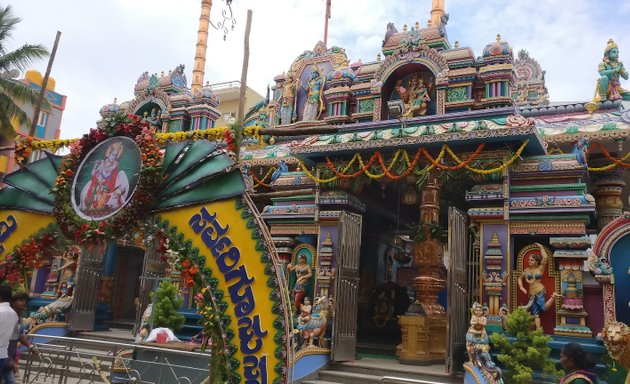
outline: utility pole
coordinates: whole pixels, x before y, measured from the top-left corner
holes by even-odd
[[[34,114],[32,119],[31,126],[29,132],[29,137],[34,137],[36,133],[37,123],[38,122],[42,104],[44,99],[50,74],[55,57],[61,34],[61,32],[57,30],[56,36],[51,54],[49,60],[47,68],[41,86],[41,88],[37,103],[35,106]]]
[[[249,39],[251,27],[252,17],[253,11],[248,9],[244,41],[244,53],[242,71],[240,85],[240,95],[238,113],[237,120],[237,124],[242,125],[244,118],[244,113],[246,94],[248,65],[249,61]]]

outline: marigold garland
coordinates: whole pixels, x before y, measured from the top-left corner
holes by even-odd
[[[267,172],[262,179],[259,180],[255,175],[253,171],[250,171],[250,175],[251,175],[255,183],[254,188],[256,188],[262,185],[262,186],[267,187],[271,187],[271,185],[270,184],[266,184],[265,182],[272,174],[277,168],[273,167],[271,167]]]
[[[608,170],[613,168],[616,166],[626,167],[630,167],[630,163],[624,162],[630,158],[630,152],[623,157],[622,159],[618,159],[612,156],[600,143],[595,143],[590,146],[596,147],[600,150],[605,157],[613,163],[600,168],[595,168],[591,169],[589,166],[589,171],[594,170],[599,170],[603,168],[606,168],[601,170]]]
[[[21,136],[16,139],[15,159],[17,164],[24,164],[30,153],[34,150],[47,150],[54,153],[62,148],[69,147],[82,139],[70,139],[38,140],[33,140],[33,138],[28,136]],[[159,133],[155,134],[159,145],[163,146],[169,141],[174,141],[181,142],[189,139],[198,140],[204,139],[209,140],[225,140],[226,131],[230,131],[230,128],[213,128],[205,130],[197,130],[181,132]],[[249,126],[244,128],[243,137],[249,138],[262,139],[259,133],[263,126]],[[22,160],[17,158],[22,156]]]
[[[378,150],[372,155],[367,163],[363,159],[359,153],[356,153],[344,168],[340,171],[335,167],[333,162],[330,158],[326,157],[326,169],[332,171],[334,176],[330,178],[324,179],[317,177],[311,173],[305,165],[300,161],[299,165],[308,177],[318,183],[328,183],[336,180],[340,178],[347,179],[357,177],[363,174],[372,179],[378,179],[386,177],[392,180],[398,180],[408,176],[411,172],[415,170],[422,154],[429,161],[430,166],[418,171],[419,174],[425,173],[437,168],[444,171],[454,171],[464,168],[472,172],[480,174],[489,174],[501,172],[515,162],[520,156],[529,142],[529,140],[525,140],[513,156],[508,161],[497,167],[489,169],[474,168],[470,166],[471,162],[480,155],[486,144],[480,144],[476,150],[463,162],[445,143],[442,147],[437,157],[433,158],[423,146],[417,150],[413,159],[411,160],[407,151],[400,149],[396,151],[389,165],[386,164],[383,156]],[[399,174],[393,174],[391,171],[394,166],[398,162],[401,155],[408,168]],[[448,166],[441,164],[441,160],[446,153],[458,164],[453,166]],[[380,173],[371,173],[370,170],[376,161],[381,170],[384,170]],[[349,174],[348,171],[357,160],[359,164],[359,169]]]

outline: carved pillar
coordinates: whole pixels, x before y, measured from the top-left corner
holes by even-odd
[[[622,178],[623,170],[615,168],[608,172],[598,174],[593,183],[594,189],[594,194],[596,202],[596,207],[598,215],[598,227],[600,230],[615,219],[622,216],[623,210],[623,203],[621,197],[626,184]]]
[[[557,324],[554,330],[554,334],[561,335],[592,338],[592,332],[590,328],[586,326],[586,319],[588,314],[584,309],[584,292],[582,267],[588,256],[586,249],[590,247],[590,240],[588,236],[581,237],[559,237],[550,239],[550,244],[557,249],[554,253],[554,259],[558,260],[561,282],[561,292],[562,298],[560,298],[561,309],[559,310],[560,324]]]
[[[434,178],[423,191],[420,216],[423,234],[423,241],[414,244],[413,257],[413,263],[420,275],[413,279],[413,287],[416,293],[416,300],[409,308],[407,313],[399,318],[399,323],[402,329],[403,338],[402,343],[398,348],[398,355],[401,363],[412,364],[429,364],[443,360],[446,355],[446,331],[447,317],[444,307],[437,302],[438,293],[446,288],[445,268],[443,262],[443,248],[441,243],[431,237],[431,224],[439,224],[439,216],[440,186]]]

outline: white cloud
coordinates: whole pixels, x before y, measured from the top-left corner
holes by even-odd
[[[57,90],[69,97],[62,127],[62,137],[78,137],[96,123],[100,107],[118,97],[119,101],[131,99],[136,80],[142,72],[158,73],[169,70],[182,63],[186,65],[187,78],[191,80],[200,7],[200,0],[112,0],[105,2],[74,0],[21,0],[12,5],[17,16],[23,19],[14,33],[14,46],[29,42],[52,46],[56,29],[63,31],[52,74],[57,82]],[[596,69],[608,38],[613,38],[619,45],[622,59],[630,60],[630,25],[624,22],[630,15],[630,6],[593,0],[574,0],[569,3],[549,0],[446,0],[446,9],[451,18],[447,29],[452,44],[457,39],[462,46],[471,46],[476,55],[499,33],[511,44],[515,52],[523,48],[539,61],[547,73],[547,84],[553,101],[586,100],[591,98],[597,76]],[[210,29],[205,79],[212,83],[240,79],[246,9],[253,9],[248,84],[263,95],[275,75],[287,70],[297,55],[314,47],[318,40],[323,40],[325,0],[234,0],[233,7],[237,25],[224,42],[222,32]],[[430,1],[426,0],[366,0],[362,1],[332,0],[332,17],[329,21],[329,44],[344,47],[351,62],[360,58],[365,62],[374,60],[380,50],[387,23],[393,21],[400,31],[404,23],[411,26],[418,20],[423,27],[429,17]],[[216,22],[225,3],[219,0],[214,0],[211,18]],[[43,60],[33,67],[43,72],[47,63]]]

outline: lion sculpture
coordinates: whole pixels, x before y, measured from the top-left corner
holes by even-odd
[[[630,326],[618,321],[610,321],[612,322],[607,322],[602,331],[603,342],[610,356],[615,362],[619,364],[629,372],[625,380],[625,384],[630,384]]]

